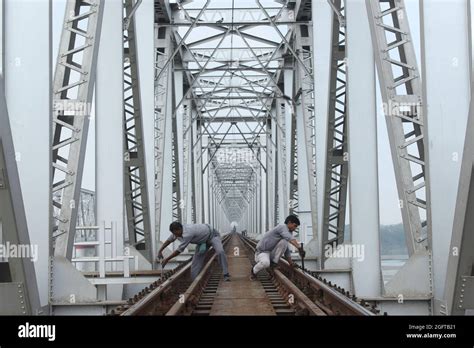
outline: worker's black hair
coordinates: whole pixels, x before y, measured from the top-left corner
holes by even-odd
[[[287,224],[291,222],[291,223],[295,223],[299,226],[300,225],[300,221],[296,215],[289,215],[285,220],[285,222],[283,223]]]
[[[177,231],[178,230],[182,230],[183,228],[182,224],[180,222],[176,221],[171,223],[169,228],[171,232]]]

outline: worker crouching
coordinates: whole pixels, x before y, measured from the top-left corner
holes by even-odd
[[[283,255],[290,265],[295,267],[295,263],[291,260],[291,252],[289,246],[290,243],[296,247],[300,254],[301,258],[304,258],[305,252],[301,244],[299,244],[292,234],[300,224],[299,219],[294,215],[290,215],[285,219],[285,223],[277,226],[271,230],[265,233],[263,237],[256,246],[255,260],[256,264],[251,269],[251,273],[250,280],[256,280],[256,274],[262,270],[277,265]]]

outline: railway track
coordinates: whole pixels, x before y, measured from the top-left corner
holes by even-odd
[[[165,272],[161,278],[127,301],[126,305],[121,306],[112,311],[112,315],[130,316],[139,315],[165,315],[169,316],[184,315],[202,316],[215,315],[276,315],[280,316],[309,315],[323,316],[328,315],[376,315],[376,308],[370,308],[367,303],[358,300],[348,292],[325,280],[316,273],[296,267],[291,267],[285,260],[281,260],[277,268],[259,272],[257,281],[250,281],[249,276],[257,241],[235,234],[229,234],[222,239],[228,260],[232,282],[223,282],[222,273],[212,249],[208,252],[204,268],[193,282],[190,277],[191,258],[172,270]]]

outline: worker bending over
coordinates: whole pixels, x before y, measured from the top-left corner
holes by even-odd
[[[163,244],[158,253],[158,260],[164,259],[161,261],[163,267],[172,259],[184,251],[188,244],[197,244],[196,249],[191,266],[191,277],[194,280],[203,268],[205,259],[206,252],[212,244],[224,274],[224,281],[230,281],[230,277],[228,270],[227,259],[223,247],[219,232],[212,228],[206,224],[196,224],[192,225],[188,224],[183,225],[179,222],[173,222],[170,226],[171,235]],[[170,244],[174,242],[177,238],[181,243],[177,249],[170,255],[166,258],[163,259],[162,251]]]

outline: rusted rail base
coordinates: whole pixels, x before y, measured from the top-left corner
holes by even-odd
[[[167,315],[288,315],[327,315],[283,274],[277,270],[272,278],[267,272],[261,272],[257,281],[251,281],[249,277],[254,252],[237,234],[233,234],[226,246],[226,252],[229,264],[229,268],[232,278],[232,282],[225,282],[221,279],[212,278],[216,265],[214,257],[210,259],[201,273],[182,296],[180,301],[176,302]]]
[[[257,281],[251,281],[249,277],[257,242],[234,233],[224,237],[223,242],[228,260],[231,282],[223,281],[220,267],[213,249],[208,252],[204,268],[193,282],[190,278],[190,260],[164,275],[162,279],[154,283],[128,301],[127,305],[118,307],[113,314],[126,315],[165,315],[169,316],[196,315],[312,315],[320,316],[331,315],[374,315],[376,311],[344,290],[328,282],[317,274],[297,267],[291,267],[283,258],[279,263],[277,268],[259,272]]]
[[[191,262],[191,258],[174,269],[165,273],[161,279],[153,283],[138,294],[127,301],[127,305],[119,307],[111,312],[112,315],[130,316],[139,315],[165,315],[177,301],[179,301],[192,283],[190,274]],[[212,247],[208,252],[207,259],[211,258],[214,253]],[[230,236],[228,235],[222,239],[225,246]]]
[[[287,261],[282,259],[279,263],[278,268],[278,272],[284,275],[289,281],[289,283],[295,286],[310,299],[316,306],[324,311],[328,315],[358,315],[369,316],[377,314],[375,307],[370,308],[364,301],[358,301],[356,297],[343,289],[327,281],[315,273],[307,270],[302,270],[299,266],[296,268],[290,266]],[[241,237],[250,248],[255,249],[257,242],[245,237]],[[277,272],[273,272],[273,276],[281,277]]]

